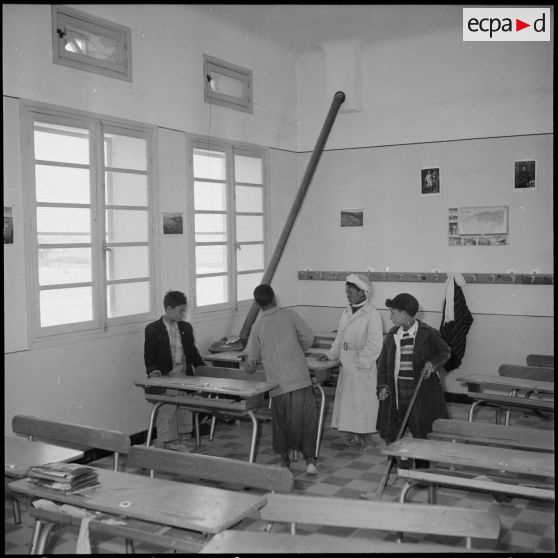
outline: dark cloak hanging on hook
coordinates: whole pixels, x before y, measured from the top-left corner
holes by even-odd
[[[461,364],[466,348],[466,337],[473,321],[472,315],[468,309],[462,289],[454,280],[454,320],[449,322],[445,322],[445,313],[447,300],[444,301],[440,331],[442,338],[447,342],[451,349],[451,356],[444,366],[444,369],[448,372],[458,368]]]

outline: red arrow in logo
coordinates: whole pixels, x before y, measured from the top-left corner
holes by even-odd
[[[531,26],[531,25],[521,20],[516,18],[516,31],[519,31],[524,29]]]

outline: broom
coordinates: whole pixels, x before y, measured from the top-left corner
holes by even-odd
[[[381,500],[381,498],[389,477],[391,469],[395,460],[395,456],[389,455],[387,467],[385,472],[374,495],[370,493],[363,493],[360,498],[372,500]],[[424,368],[421,373],[405,415],[395,441],[399,440],[402,437],[406,427],[420,388],[426,373]],[[435,369],[431,372],[434,373]]]

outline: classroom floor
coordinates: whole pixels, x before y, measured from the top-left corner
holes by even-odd
[[[386,469],[387,458],[381,454],[382,441],[374,449],[365,452],[343,445],[343,436],[336,430],[329,428],[329,416],[332,405],[328,398],[325,428],[318,463],[319,474],[313,477],[305,474],[304,459],[292,463],[291,468],[295,477],[294,493],[318,496],[332,496],[358,499],[361,492],[375,490]],[[473,540],[473,550],[513,553],[555,552],[555,517],[554,504],[513,498],[509,503],[498,503],[491,494],[476,493],[452,489],[438,488],[438,504],[493,511],[500,519],[503,527],[498,542]],[[210,442],[207,436],[202,437],[202,445],[196,452],[244,460],[248,458],[252,426],[250,420],[230,423],[218,422],[214,440]],[[5,555],[28,554],[34,523],[22,506],[22,525],[14,525],[10,501],[5,499]],[[299,534],[317,532],[345,537],[356,536],[370,538],[370,552],[374,551],[374,539],[395,540],[393,535],[354,529],[310,526],[296,528]],[[74,554],[77,535],[77,529],[63,528],[53,532],[46,550],[47,554]],[[263,422],[260,433],[256,463],[279,465],[279,458],[272,452],[270,422]],[[91,540],[93,553],[102,554],[124,553],[124,540],[117,538],[102,538],[97,535]],[[511,424],[548,429],[554,429],[554,421],[512,412]],[[407,534],[404,540],[408,542],[422,541],[463,547],[464,541],[454,537],[434,536],[417,537]],[[392,477],[382,496],[383,501],[397,501],[403,481]],[[467,420],[468,405],[449,403],[450,418]],[[164,553],[164,549],[143,543],[135,543],[135,553]],[[476,415],[476,420],[494,422],[494,409],[480,408]],[[240,527],[250,530],[263,530],[265,522],[248,519]],[[411,491],[410,502],[426,503],[426,490]],[[112,466],[112,458],[105,458],[89,464],[107,468]],[[288,531],[288,527],[277,524],[273,526],[273,532]],[[137,473],[126,467],[123,459],[124,470]]]

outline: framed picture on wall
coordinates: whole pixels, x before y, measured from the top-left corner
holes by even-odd
[[[14,241],[13,228],[13,220],[12,207],[8,207],[4,206],[4,245],[13,245]]]
[[[363,217],[364,213],[363,209],[347,209],[341,210],[340,219],[340,227],[363,227]]]
[[[163,212],[163,234],[170,235],[183,234],[183,218],[182,213]]]
[[[532,160],[527,160],[525,161],[516,161],[514,164],[514,188],[521,190],[532,190],[536,188],[536,161]]]
[[[432,168],[421,169],[421,195],[439,195],[441,191],[440,180],[440,167]]]

